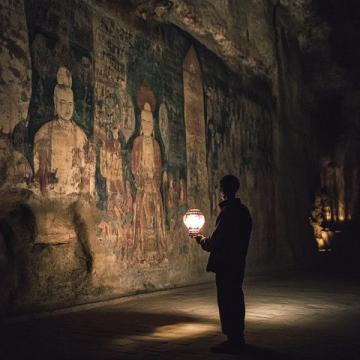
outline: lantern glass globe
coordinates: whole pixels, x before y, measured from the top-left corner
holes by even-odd
[[[189,232],[189,235],[194,236],[198,235],[205,222],[205,218],[202,212],[198,209],[189,209],[186,213],[183,218],[183,221]]]

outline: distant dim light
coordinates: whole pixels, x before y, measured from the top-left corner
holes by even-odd
[[[345,208],[343,204],[340,204],[338,210],[338,218],[340,222],[346,221],[345,220]]]
[[[322,252],[325,251],[331,251],[331,247],[334,235],[334,232],[326,228],[327,229],[322,230],[321,233],[321,237],[316,239],[317,241],[318,247],[318,251]]]
[[[205,218],[202,212],[198,209],[189,209],[183,217],[183,221],[188,230],[190,236],[194,236],[198,235],[201,229],[205,223]]]
[[[331,221],[332,216],[330,207],[328,206],[326,206],[325,209],[325,217],[326,221]]]

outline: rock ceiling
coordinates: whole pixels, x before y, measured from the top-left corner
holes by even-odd
[[[301,49],[304,81],[307,88],[306,93],[310,108],[319,107],[315,102],[336,97],[343,98],[349,94],[353,99],[354,93],[359,93],[360,75],[360,49],[358,45],[360,38],[360,8],[358,0],[338,1],[334,0],[139,0],[95,0],[104,3],[120,14],[126,13],[128,17],[132,17],[145,23],[168,22],[190,34],[224,60],[232,70],[243,76],[249,73],[262,74],[270,79],[276,70],[276,25],[279,20],[298,42]]]
[[[143,19],[153,19],[157,21],[170,22],[189,33],[222,58],[236,71],[247,69],[256,69],[266,73],[271,71],[274,64],[274,49],[272,45],[274,40],[273,19],[275,8],[280,9],[286,18],[287,24],[296,35],[304,55],[305,68],[308,72],[305,77],[316,87],[322,90],[341,89],[349,85],[353,78],[346,73],[349,68],[353,71],[360,59],[360,51],[352,49],[352,45],[359,42],[351,42],[350,37],[359,40],[359,6],[356,0],[341,2],[334,0],[197,0],[191,1],[187,0],[129,0],[137,15]],[[357,53],[354,60],[352,52]]]

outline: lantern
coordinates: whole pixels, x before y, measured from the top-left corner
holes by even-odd
[[[198,209],[189,209],[183,217],[183,221],[188,230],[190,236],[194,236],[198,235],[205,222],[205,218],[202,212]]]

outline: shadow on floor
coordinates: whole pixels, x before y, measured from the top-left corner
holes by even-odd
[[[294,359],[271,350],[249,345],[241,355],[222,355],[212,354],[208,351],[210,346],[222,340],[217,330],[217,322],[194,316],[182,315],[171,313],[152,313],[129,311],[120,311],[105,309],[94,310],[4,325],[2,329],[4,331],[1,337],[1,360],[27,359],[59,359],[63,360],[72,359],[117,359],[122,360],[143,359],[147,360],[156,359],[224,359],[239,358],[247,360],[268,359],[287,360]],[[155,330],[165,329],[161,332]],[[195,334],[193,330],[199,329]]]
[[[360,360],[359,338],[360,328],[360,285],[358,276],[343,276],[313,271],[310,277],[303,274],[297,278],[290,274],[278,279],[269,277],[248,282],[246,289],[248,306],[247,329],[247,340],[250,344],[241,355],[218,355],[209,353],[209,347],[224,340],[219,331],[213,288],[180,290],[175,290],[171,298],[162,292],[149,298],[138,298],[123,304],[104,307],[86,311],[15,323],[2,324],[0,339],[0,360],[28,359],[95,360],[115,359],[120,360],[184,360],[224,360],[228,359],[257,360],[314,360],[318,359],[335,360]]]
[[[2,360],[30,359],[59,359],[63,360],[78,359],[94,359],[98,360],[109,359],[128,360],[143,359],[147,360],[172,359],[234,359],[255,360],[259,359],[294,360],[290,357],[269,349],[248,345],[240,355],[223,355],[210,353],[209,347],[223,340],[217,330],[217,322],[193,316],[170,313],[150,313],[109,309],[103,308],[94,310],[56,316],[52,317],[5,325],[2,330],[1,345]],[[161,333],[156,329],[165,329]],[[194,328],[199,330],[193,334]]]
[[[277,351],[272,350],[267,348],[254,346],[252,345],[247,345],[243,352],[240,354],[235,356],[235,358],[246,360],[298,360],[298,359],[287,354],[283,354]]]
[[[8,358],[1,356],[2,359],[19,359],[26,355],[31,354],[32,358],[60,359],[81,359],[103,351],[105,352],[99,359],[106,358],[107,352],[115,353],[124,350],[131,351],[135,350],[131,340],[132,336],[139,338],[152,334],[157,328],[165,326],[188,323],[201,323],[204,319],[185,315],[152,313],[129,311],[96,309],[89,311],[69,314],[17,323],[2,325],[3,335],[1,336],[2,354],[8,354]],[[131,338],[127,342],[122,340]]]

